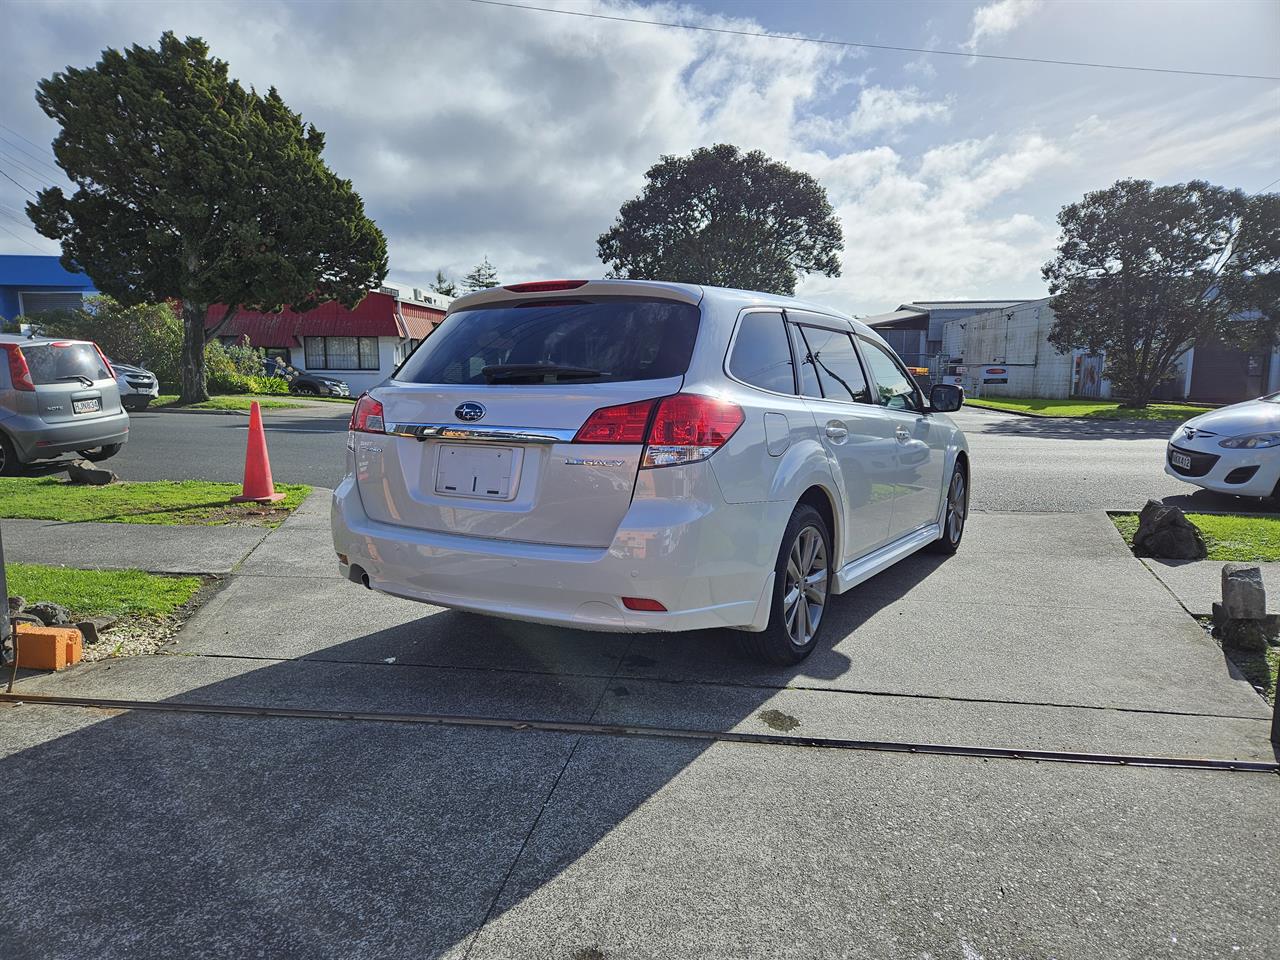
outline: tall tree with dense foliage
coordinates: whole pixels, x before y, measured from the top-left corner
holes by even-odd
[[[499,282],[496,269],[490,262],[486,254],[483,261],[466,274],[461,281],[464,289],[470,292],[497,287]]]
[[[614,225],[598,239],[599,258],[611,267],[610,276],[697,283],[792,295],[800,275],[815,273],[839,277],[843,234],[823,187],[813,177],[770,159],[758,150],[743,154],[733,145],[719,144],[696,149],[688,157],[664,156],[646,172],[646,184],[641,195],[623,204]]]
[[[354,307],[387,274],[386,242],[349,182],[334,175],[322,160],[324,135],[288,108],[274,88],[262,95],[229,77],[227,63],[211,57],[204,40],[164,33],[157,49],[135,45],[122,52],[108,48],[94,67],[61,71],[38,83],[37,102],[61,127],[52,152],[76,190],[69,198],[56,186],[42,191],[26,210],[39,232],[62,243],[64,266],[88,272],[100,289],[125,305],[180,301],[184,335],[180,392],[184,401],[207,399],[204,345],[240,308],[271,312],[288,305],[303,311],[330,300]],[[227,305],[207,327],[211,305]]]
[[[1057,219],[1062,231],[1057,256],[1042,269],[1052,295],[1055,320],[1049,339],[1061,351],[1081,347],[1106,354],[1106,372],[1116,393],[1132,406],[1145,407],[1156,388],[1174,374],[1178,360],[1199,340],[1245,345],[1270,345],[1280,333],[1280,194],[1253,195],[1197,181],[1155,188],[1150,181],[1127,179],[1062,208]]]

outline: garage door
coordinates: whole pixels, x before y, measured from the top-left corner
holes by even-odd
[[[26,317],[50,311],[75,310],[82,306],[82,294],[78,292],[48,292],[34,291],[32,292],[20,292],[20,310]]]

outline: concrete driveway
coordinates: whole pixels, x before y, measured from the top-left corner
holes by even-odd
[[[0,706],[0,795],[10,823],[1,875],[11,906],[0,915],[0,952],[10,957],[179,956],[540,958],[759,957],[1269,957],[1280,951],[1279,860],[1268,855],[1280,782],[1274,773],[1070,763],[861,749],[869,741],[1273,762],[1267,708],[1149,570],[1129,556],[1103,514],[975,514],[959,556],[913,558],[833,603],[827,645],[796,670],[763,669],[737,655],[731,634],[616,637],[497,621],[380,597],[337,578],[330,564],[324,499],[316,497],[263,542],[164,655],[101,663],[21,682],[22,693],[142,701],[129,711],[29,704]],[[783,737],[833,738],[829,748],[797,746]],[[44,906],[55,896],[63,914],[53,925]]]

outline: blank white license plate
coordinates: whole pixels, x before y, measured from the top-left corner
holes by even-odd
[[[101,410],[101,401],[98,397],[93,399],[77,400],[73,401],[73,410],[75,414],[80,414],[93,412],[97,412]]]
[[[480,445],[442,444],[439,449],[435,488],[438,494],[497,500],[510,500],[514,494],[513,486],[518,458],[513,448]]]
[[[1191,457],[1187,454],[1176,451],[1170,451],[1170,461],[1176,467],[1189,470],[1192,466],[1192,462]]]

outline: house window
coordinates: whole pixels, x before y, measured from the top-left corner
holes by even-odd
[[[305,366],[311,370],[379,370],[378,337],[304,337]]]
[[[269,360],[280,358],[286,365],[291,361],[290,350],[287,348],[269,347],[264,349],[264,356]]]

